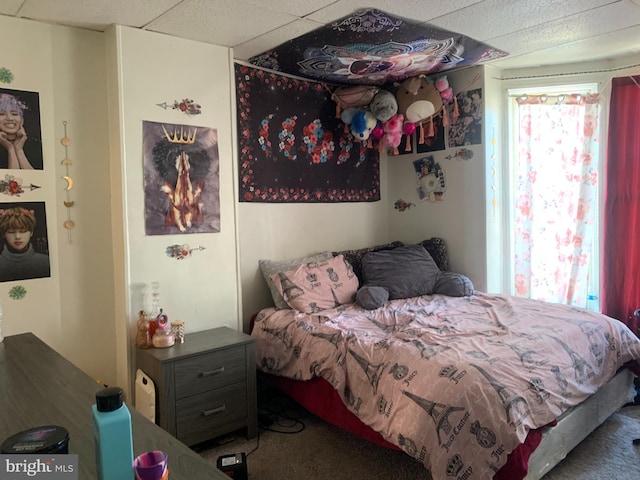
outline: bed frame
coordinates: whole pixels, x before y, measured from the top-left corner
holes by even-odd
[[[495,476],[495,480],[539,480],[563,459],[574,448],[609,417],[627,403],[633,402],[636,393],[634,387],[634,374],[627,368],[621,370],[612,379],[597,392],[582,403],[565,412],[553,425],[530,431],[526,441],[510,454],[508,462]],[[301,381],[259,372],[260,378],[282,391],[311,413],[324,420],[369,441],[387,448],[399,450],[400,448],[384,439],[380,434],[361,422],[357,416],[347,409],[335,389],[325,380],[317,377],[308,381]]]

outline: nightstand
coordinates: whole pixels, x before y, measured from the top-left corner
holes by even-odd
[[[168,348],[137,349],[137,367],[146,373],[155,383],[156,395],[156,423],[184,443],[190,446],[246,427],[247,438],[254,438],[257,434],[257,407],[255,349],[255,340],[250,336],[226,327],[185,334],[185,341]]]

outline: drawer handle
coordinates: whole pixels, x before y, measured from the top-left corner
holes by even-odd
[[[205,411],[202,411],[202,416],[207,417],[205,416],[210,416],[210,415],[223,412],[226,408],[225,405],[223,405],[213,409]]]
[[[199,378],[206,377],[216,375],[224,372],[224,365],[220,367],[210,371],[200,372],[198,375]]]

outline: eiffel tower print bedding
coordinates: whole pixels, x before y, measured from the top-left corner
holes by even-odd
[[[640,358],[640,342],[622,322],[580,308],[508,296],[477,293],[467,297],[429,295],[389,301],[382,307],[368,312],[352,302],[307,315],[295,310],[263,309],[258,313],[252,335],[257,338],[258,368],[264,372],[300,380],[322,377],[334,387],[348,408],[383,437],[423,463],[435,479],[490,479],[507,461],[507,456],[524,441],[529,431],[550,424],[569,408],[580,403],[609,381],[622,366]]]

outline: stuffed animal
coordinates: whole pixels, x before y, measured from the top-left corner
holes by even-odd
[[[387,90],[380,90],[373,98],[369,106],[369,110],[373,113],[376,118],[382,122],[388,121],[391,117],[397,113],[398,107],[397,100],[393,93]]]
[[[398,147],[401,142],[403,132],[404,118],[402,114],[393,115],[388,121],[382,123],[384,135],[381,140],[387,148],[392,148],[394,154],[398,154]]]
[[[428,136],[434,136],[433,116],[439,113],[443,107],[442,99],[439,92],[434,85],[427,80],[424,75],[415,77],[411,77],[398,85],[398,90],[396,94],[398,102],[398,112],[404,115],[405,123],[411,123],[420,128],[420,134],[418,143],[423,144],[425,136],[424,123],[428,124]]]
[[[434,85],[440,94],[442,100],[445,105],[449,103],[453,100],[453,91],[449,84],[448,80],[446,75],[443,75],[435,79]]]
[[[399,84],[396,96],[398,104],[398,113],[402,114],[407,122],[418,124],[428,119],[440,111],[443,105],[441,96],[435,86],[427,81],[425,77],[423,75],[416,77],[412,77]]]
[[[368,110],[360,110],[353,115],[350,126],[352,135],[358,140],[362,142],[368,140],[372,131],[376,126],[378,122],[375,116]]]
[[[356,85],[352,86],[346,86],[338,87],[331,93],[331,98],[336,104],[336,119],[341,117],[342,110],[349,108],[360,107],[364,107],[368,105],[376,94],[380,89],[379,87],[367,85]]]

